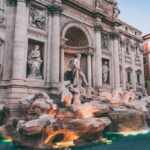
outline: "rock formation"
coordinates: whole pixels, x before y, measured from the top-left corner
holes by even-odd
[[[41,149],[64,148],[78,145],[87,144],[85,143],[100,141],[103,132],[107,126],[107,130],[119,132],[130,131],[136,131],[145,129],[147,126],[146,120],[147,122],[149,119],[149,114],[150,98],[148,97],[141,100],[136,99],[135,94],[133,90],[127,91],[118,90],[111,92],[103,92],[95,91],[87,86],[83,95],[81,87],[77,87],[70,84],[63,88],[60,100],[62,104],[61,106],[55,103],[55,99],[51,99],[46,93],[38,93],[29,96],[25,98],[18,102],[18,105],[13,108],[14,114],[11,114],[11,108],[9,107],[9,103],[3,104],[0,105],[0,115],[1,131],[4,136],[8,136],[12,138],[14,142],[27,147],[37,148]]]

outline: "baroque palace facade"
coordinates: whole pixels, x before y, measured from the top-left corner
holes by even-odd
[[[18,99],[22,96],[37,91],[55,91],[66,79],[67,81],[66,73],[69,68],[69,61],[77,54],[81,53],[81,67],[87,79],[89,86],[95,87],[99,87],[103,89],[112,89],[121,88],[125,89],[131,87],[135,89],[144,87],[143,56],[142,39],[142,33],[137,29],[127,24],[119,19],[118,16],[120,12],[115,0],[0,0],[0,78],[0,95],[1,99]]]

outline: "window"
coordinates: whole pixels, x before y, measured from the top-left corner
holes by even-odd
[[[129,54],[130,52],[130,47],[129,42],[127,42],[126,47],[126,53]]]
[[[137,73],[137,84],[140,85],[140,75],[141,74]]]
[[[127,83],[132,84],[132,69],[131,68],[127,68],[126,72],[127,74]]]
[[[139,56],[139,50],[137,45],[135,49],[136,53],[136,56]]]
[[[127,82],[130,83],[131,83],[131,72],[129,70],[127,73]]]
[[[4,0],[0,0],[0,9],[2,9],[3,11],[4,7]]]
[[[148,61],[146,56],[144,56],[143,60],[144,58],[144,64],[148,64]]]
[[[0,0],[0,23],[2,23],[4,19],[4,0]]]

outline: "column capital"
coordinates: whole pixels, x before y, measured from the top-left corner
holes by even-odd
[[[120,37],[120,36],[119,32],[117,32],[113,31],[115,32],[110,32],[109,34],[112,39],[119,39]]]
[[[93,56],[94,54],[94,48],[91,48],[91,47],[87,50],[86,55],[90,55]]]
[[[101,22],[96,22],[94,26],[95,31],[102,31],[103,30],[103,26],[102,28]]]
[[[53,5],[48,5],[48,10],[49,14],[53,14],[54,16],[54,14],[59,15],[61,14],[63,10],[61,5],[51,4]]]
[[[28,0],[16,0],[16,2],[26,2]]]
[[[26,2],[30,0],[8,0],[8,3],[11,5],[16,6],[18,2],[21,2],[26,3],[28,3]]]

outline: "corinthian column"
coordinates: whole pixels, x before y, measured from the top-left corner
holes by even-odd
[[[27,15],[26,0],[17,0],[16,17],[15,27],[14,40],[13,58],[12,75],[12,79],[22,79],[26,78],[26,69],[27,51],[27,25],[28,27],[27,20]]]
[[[144,70],[144,64],[143,60],[144,60],[143,56],[144,50],[142,43],[139,48],[140,54],[141,68],[142,73],[141,76],[141,81],[142,87],[146,88],[145,87],[145,83]]]
[[[101,28],[102,30],[100,23],[97,23],[95,26],[95,38],[96,44],[95,59],[95,86],[98,87],[102,87],[102,56],[101,41]]]
[[[60,21],[61,7],[60,7],[56,5],[51,5],[53,6],[49,6],[49,11],[52,15],[52,32],[51,45],[52,43],[51,48],[51,63],[50,68],[51,66],[50,73],[50,81],[53,85],[57,84],[60,80]]]
[[[132,71],[133,69],[132,73],[133,71],[132,76],[132,81],[133,87],[136,91],[137,76],[136,78],[136,71],[135,67],[136,69],[135,62],[135,47],[131,47],[133,48],[132,53]]]
[[[116,89],[120,88],[120,71],[119,62],[120,64],[119,59],[119,37],[118,33],[112,33],[111,36],[112,36],[113,44],[113,60],[114,64],[113,62],[114,67],[113,65],[114,79],[114,88]]]
[[[125,41],[123,41],[122,44],[122,70],[123,78],[122,76],[123,84],[123,88],[125,91],[126,87],[126,69],[125,64],[126,66],[125,53]]]
[[[89,86],[92,86],[92,60],[93,50],[92,50],[89,48],[87,55],[87,63],[88,67],[87,72],[88,82]]]

